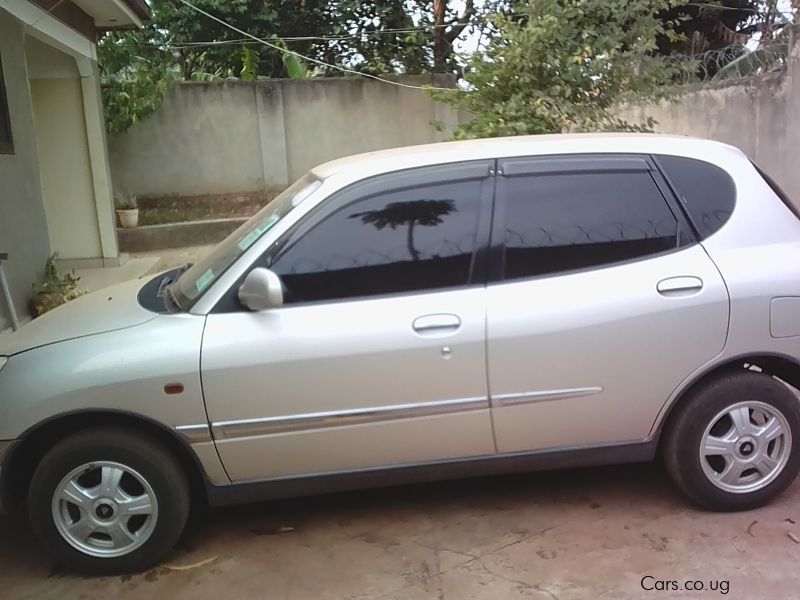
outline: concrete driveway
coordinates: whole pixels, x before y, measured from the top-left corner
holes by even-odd
[[[800,549],[800,483],[767,508],[746,513],[718,514],[703,512],[686,503],[657,464],[478,479],[200,511],[194,516],[187,534],[168,564],[132,577],[86,578],[63,572],[48,562],[19,522],[0,519],[0,595],[4,598],[101,599],[161,598],[203,600],[250,598],[289,599],[450,599],[454,600],[524,598],[539,600],[599,599],[738,598],[750,600],[800,598],[797,572]],[[693,587],[705,586],[705,591],[685,591],[686,581]]]

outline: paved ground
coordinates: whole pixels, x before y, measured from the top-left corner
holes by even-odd
[[[655,465],[593,469],[443,483],[204,511],[196,515],[179,549],[165,566],[138,575],[95,579],[63,573],[47,561],[19,522],[0,519],[0,595],[4,598],[73,599],[173,598],[199,600],[240,598],[386,600],[423,599],[527,599],[540,600],[599,599],[737,598],[750,600],[799,598],[797,569],[800,547],[788,534],[800,537],[800,482],[768,508],[746,513],[712,515],[689,506]],[[643,590],[641,580],[646,575],[645,586],[656,587],[655,580],[696,581],[729,591],[675,591]]]

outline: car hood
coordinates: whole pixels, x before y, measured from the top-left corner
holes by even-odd
[[[137,279],[100,290],[73,300],[29,322],[14,333],[0,337],[0,355],[12,355],[46,345],[81,337],[88,336],[138,325],[155,318],[157,314],[141,307],[137,299],[137,294],[144,282]]]

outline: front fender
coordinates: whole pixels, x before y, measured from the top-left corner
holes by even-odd
[[[207,425],[199,374],[199,359],[205,317],[181,314],[177,315],[161,315],[145,323],[124,329],[77,338],[36,348],[11,356],[0,374],[0,440],[16,439],[38,423],[57,415],[83,410],[107,410],[137,413],[172,428],[188,425]],[[184,385],[181,393],[167,394],[163,386],[176,383]]]

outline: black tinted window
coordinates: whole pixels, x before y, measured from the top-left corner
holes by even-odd
[[[553,273],[602,265],[658,253],[677,247],[677,221],[649,173],[641,172],[575,173],[513,177],[502,180],[505,198],[505,278],[510,279]]]
[[[481,191],[481,181],[460,181],[441,184],[428,185],[369,196],[349,204],[327,217],[279,254],[271,263],[271,268],[280,275],[285,285],[287,302],[306,302],[451,287],[468,283],[475,244]]]
[[[734,182],[724,170],[714,165],[699,160],[675,156],[659,155],[657,159],[686,209],[700,236],[704,238],[717,231],[730,217],[734,208],[736,197],[736,190]]]

